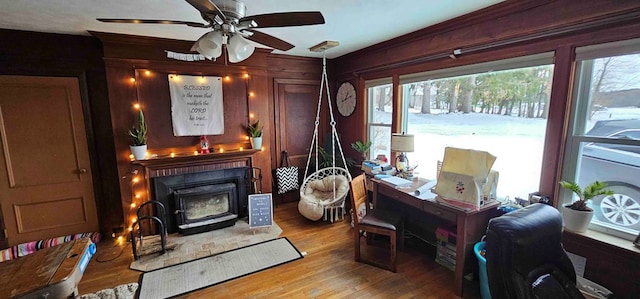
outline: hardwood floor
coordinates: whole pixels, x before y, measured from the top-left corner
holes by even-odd
[[[275,209],[274,219],[283,230],[281,237],[286,237],[302,252],[307,252],[306,258],[188,294],[184,298],[347,298],[459,298],[453,292],[453,272],[434,262],[434,248],[416,241],[408,240],[405,249],[398,254],[398,272],[394,273],[354,261],[353,231],[350,226],[348,218],[335,223],[307,221],[297,210],[297,202],[278,205]],[[115,246],[109,240],[98,243],[98,251],[89,264],[79,285],[79,294],[93,292],[125,283],[138,281],[140,272],[128,269],[133,256],[129,245]],[[464,298],[479,298],[479,282],[475,281],[465,281]],[[370,254],[379,254],[386,258],[386,248],[365,245],[363,240],[363,248]]]

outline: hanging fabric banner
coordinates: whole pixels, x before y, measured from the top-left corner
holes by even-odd
[[[224,133],[224,118],[222,84],[222,77],[216,77],[192,76],[168,74],[171,100],[171,108],[174,136],[188,136],[219,135]]]

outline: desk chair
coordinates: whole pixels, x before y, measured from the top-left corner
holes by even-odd
[[[519,299],[552,298],[556,299],[584,298],[576,287],[576,276],[572,264],[561,244],[562,230],[562,218],[559,212],[554,208],[545,204],[537,203],[490,220],[487,230],[486,241],[486,252],[488,282],[492,299]]]
[[[403,224],[401,216],[393,211],[388,211],[377,209],[371,209],[367,193],[365,175],[361,174],[353,179],[350,183],[350,194],[353,213],[353,217],[355,244],[355,261],[362,262],[394,272],[396,272],[396,264],[397,256],[396,251],[397,245],[403,249]],[[385,235],[389,237],[390,243],[390,260],[388,264],[379,263],[371,259],[365,259],[361,257],[360,250],[360,239],[366,232],[366,245],[372,245],[373,234]]]

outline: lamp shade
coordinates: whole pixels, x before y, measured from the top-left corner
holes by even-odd
[[[229,61],[232,63],[236,63],[242,61],[246,59],[252,55],[255,49],[255,47],[248,42],[245,38],[238,34],[229,37],[227,48],[229,57]]]
[[[394,133],[391,137],[391,151],[398,152],[413,152],[414,150],[414,135],[409,135]]]
[[[193,46],[192,45],[191,51],[196,51],[204,56],[209,59],[216,58],[220,56],[222,52],[223,37],[220,31],[210,31],[199,38]]]

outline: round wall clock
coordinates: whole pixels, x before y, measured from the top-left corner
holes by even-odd
[[[356,104],[356,91],[353,85],[349,82],[343,82],[338,89],[336,99],[336,105],[339,112],[342,116],[350,116],[354,112]]]

